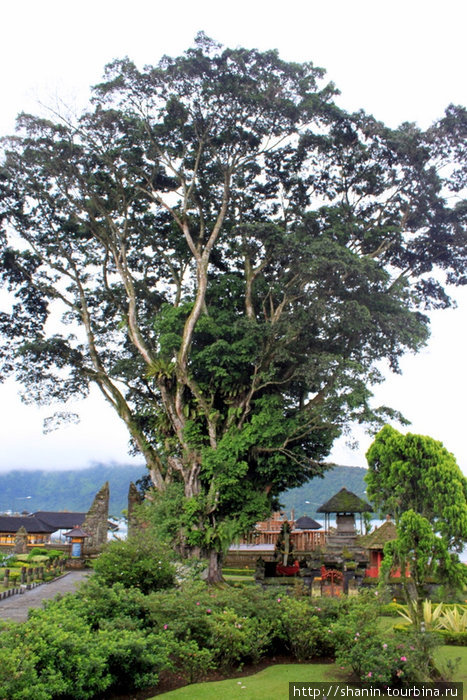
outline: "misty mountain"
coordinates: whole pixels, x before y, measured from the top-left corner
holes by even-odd
[[[283,493],[279,499],[288,517],[292,508],[294,509],[296,518],[306,514],[322,523],[323,514],[317,513],[317,508],[323,504],[342,488],[344,487],[366,501],[366,486],[364,479],[367,469],[362,467],[344,466],[337,466],[325,473],[323,478],[316,477],[306,484]]]
[[[129,484],[142,477],[147,471],[144,465],[96,464],[91,467],[83,469],[58,471],[36,470],[16,470],[0,474],[0,512],[11,510],[15,512],[44,510],[51,511],[70,510],[68,511],[84,512],[88,510],[97,492],[105,482],[109,480],[110,494],[109,514],[115,516],[120,516],[122,510],[127,508],[127,501]]]
[[[16,470],[0,474],[0,512],[11,511],[15,512],[44,510],[53,511],[65,510],[83,512],[88,510],[96,493],[106,481],[110,483],[110,514],[118,517],[127,506],[127,497],[130,481],[134,482],[147,473],[145,465],[96,464],[91,467],[79,470],[54,471],[40,470]],[[364,498],[366,486],[364,480],[366,469],[358,467],[338,466],[325,473],[324,478],[316,478],[301,487],[283,493],[280,500],[288,516],[293,507],[297,518],[304,514],[309,515],[319,521],[321,515],[316,512],[317,508],[343,487]]]

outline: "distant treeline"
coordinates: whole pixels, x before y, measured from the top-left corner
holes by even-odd
[[[0,512],[11,510],[15,512],[44,510],[53,511],[65,510],[83,512],[88,510],[96,493],[105,482],[109,480],[110,490],[110,514],[118,517],[127,506],[128,489],[130,482],[134,482],[147,473],[144,465],[97,464],[80,470],[55,471],[35,470],[16,470],[0,474]],[[284,493],[280,499],[288,516],[293,507],[296,517],[306,514],[320,521],[320,514],[316,513],[317,508],[343,487],[365,498],[365,483],[363,479],[367,469],[357,467],[338,466],[327,472],[323,478],[315,478],[303,486]]]

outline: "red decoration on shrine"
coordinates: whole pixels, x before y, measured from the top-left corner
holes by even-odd
[[[327,569],[323,565],[321,568],[321,576],[322,580],[328,580],[332,583],[338,583],[342,582],[343,578],[343,572],[335,569]]]
[[[276,566],[276,574],[283,576],[290,576],[294,575],[298,573],[300,566],[297,560],[293,565],[289,565],[289,566],[278,563]]]

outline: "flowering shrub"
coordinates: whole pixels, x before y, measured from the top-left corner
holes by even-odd
[[[126,629],[124,625],[103,624],[101,629],[94,629],[86,618],[87,610],[76,594],[52,602],[43,610],[31,611],[29,621],[1,632],[0,661],[0,697],[10,700],[48,700],[52,698],[71,697],[75,700],[85,700],[101,696],[106,689],[139,688],[155,684],[161,670],[171,668],[170,654],[174,644],[162,634],[156,634],[148,630]]]
[[[338,649],[336,656],[336,663],[349,669],[362,680],[380,685],[399,684],[427,681],[431,675],[427,657],[413,645],[387,636],[368,631],[352,638],[353,644],[344,649]]]
[[[309,601],[290,598],[285,598],[281,603],[280,612],[284,641],[293,656],[299,660],[310,659],[317,656],[328,656],[333,650],[332,639],[317,615],[313,614],[313,608]]]
[[[187,642],[179,642],[175,643],[172,655],[178,668],[186,676],[189,683],[194,683],[203,679],[209,671],[213,670],[217,667],[214,661],[214,654],[212,650],[207,648],[200,648],[194,640]]]
[[[425,681],[439,676],[433,661],[433,649],[438,643],[437,637],[429,634],[398,635],[379,632],[375,626],[378,615],[377,603],[363,597],[349,604],[347,613],[331,626],[336,648],[336,663],[354,673],[360,680],[382,685]]]
[[[256,663],[263,656],[271,641],[271,631],[266,621],[254,617],[240,616],[231,609],[226,609],[220,612],[214,613],[211,620],[212,630],[212,643],[216,660],[219,666],[226,668],[241,664],[247,660]]]

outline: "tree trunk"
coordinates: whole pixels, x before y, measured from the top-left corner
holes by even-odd
[[[222,561],[223,557],[222,553],[212,549],[207,552],[208,562],[208,570],[207,583],[212,584],[216,584],[223,581],[222,572]]]

